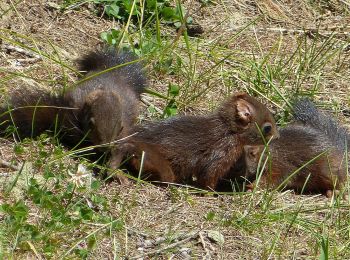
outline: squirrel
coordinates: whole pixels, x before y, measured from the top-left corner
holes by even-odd
[[[162,182],[181,183],[196,178],[198,187],[209,189],[215,189],[219,180],[224,177],[242,154],[244,145],[252,145],[263,144],[263,138],[279,137],[274,119],[267,107],[254,98],[245,93],[236,93],[230,97],[215,111],[207,115],[196,116],[188,115],[172,117],[162,121],[145,123],[134,128],[135,134],[127,138],[118,144],[118,148],[112,159],[117,166],[123,159],[129,158],[128,164],[133,170],[138,171],[142,168],[143,172],[151,175],[151,179],[155,179]]]
[[[244,147],[244,152],[246,172],[245,177],[249,180],[254,180],[259,169],[259,159],[261,166],[268,156],[271,160],[263,170],[259,183],[259,186],[263,188],[273,188],[292,189],[298,192],[320,192],[330,197],[339,192],[342,188],[346,179],[347,167],[347,158],[345,156],[347,148],[347,144],[350,139],[347,130],[337,122],[329,115],[320,112],[312,102],[306,99],[301,99],[293,106],[295,122],[280,130],[280,138],[272,141],[265,151],[268,151],[264,153],[265,145],[254,146],[248,145]],[[254,181],[252,184],[248,184],[248,189],[252,189],[255,185]]]
[[[58,134],[62,142],[70,147],[106,144],[128,135],[136,122],[139,112],[140,95],[144,90],[146,83],[142,65],[138,63],[133,55],[127,52],[118,52],[107,48],[101,51],[91,52],[79,59],[79,70],[86,72],[75,87],[69,89],[65,92],[58,95],[53,95],[48,91],[36,89],[32,90],[26,89],[18,89],[11,93],[6,105],[0,108],[0,132],[4,132],[9,125],[15,125],[15,132],[21,137],[34,137],[46,130],[51,130]]]

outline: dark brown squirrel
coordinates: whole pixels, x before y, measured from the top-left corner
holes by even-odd
[[[92,52],[79,59],[79,70],[88,72],[76,86],[59,95],[53,95],[48,91],[36,89],[18,89],[10,94],[7,104],[0,109],[0,131],[4,132],[9,125],[14,125],[19,137],[31,137],[36,136],[46,130],[52,130],[59,136],[62,143],[74,147],[81,143],[81,146],[105,144],[127,135],[137,120],[140,96],[146,86],[146,81],[141,64],[135,61],[135,57],[129,53],[108,49],[102,51]],[[106,72],[103,71],[110,68],[112,69]]]
[[[263,143],[262,134],[265,138],[278,137],[278,134],[274,119],[267,107],[254,98],[244,93],[237,93],[228,98],[216,111],[208,115],[198,116],[177,116],[161,121],[148,123],[135,127],[135,134],[120,143],[112,159],[117,166],[123,159],[130,158],[129,163],[134,170],[139,171],[141,166],[144,173],[150,174],[152,179],[164,182],[179,183],[190,180],[194,177],[198,179],[196,185],[203,188],[215,189],[219,180],[225,176],[231,167],[243,153],[243,146],[249,144],[254,145]],[[144,150],[144,158],[141,157]]]
[[[347,158],[345,157],[349,135],[346,129],[333,120],[331,116],[320,112],[310,100],[300,100],[294,106],[294,116],[297,121],[280,130],[280,139],[272,141],[268,147],[267,152],[260,158],[263,153],[264,145],[256,146],[244,146],[245,154],[246,178],[252,180],[256,178],[259,166],[259,159],[261,167],[268,155],[271,160],[266,166],[259,181],[259,186],[263,188],[276,188],[293,189],[299,192],[321,192],[328,196],[332,196],[333,192],[338,193],[342,188],[346,179],[346,172]],[[247,187],[253,189],[255,182]]]

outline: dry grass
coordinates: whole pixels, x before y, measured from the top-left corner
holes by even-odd
[[[38,140],[17,143],[13,140],[0,140],[0,158],[8,162],[27,162],[31,167],[18,174],[7,167],[0,168],[0,175],[5,191],[14,184],[9,193],[0,193],[0,204],[10,204],[22,200],[29,209],[28,217],[24,222],[38,227],[42,237],[18,240],[29,232],[21,219],[16,222],[24,226],[19,233],[11,233],[6,214],[1,213],[0,252],[4,258],[25,259],[42,258],[80,258],[86,249],[90,259],[115,259],[153,253],[143,259],[185,259],[190,256],[196,259],[285,259],[336,258],[349,259],[349,201],[330,200],[318,195],[296,195],[291,192],[268,192],[215,194],[198,194],[196,190],[184,187],[161,187],[143,183],[136,183],[130,186],[120,186],[114,183],[105,184],[94,190],[89,187],[94,177],[85,178],[85,189],[71,191],[72,197],[65,197],[65,192],[71,188],[68,172],[73,172],[79,161],[89,165],[82,158],[64,157],[66,150],[42,138]],[[349,108],[348,86],[349,72],[349,5],[344,1],[257,1],[216,1],[200,8],[200,1],[185,1],[184,5],[189,9],[194,20],[205,29],[200,38],[191,38],[188,45],[182,37],[172,48],[161,48],[146,56],[151,88],[165,95],[169,81],[180,86],[178,105],[181,113],[201,113],[212,109],[230,92],[240,90],[247,91],[257,96],[276,112],[278,120],[282,124],[289,120],[284,113],[288,108],[285,101],[299,94],[312,96],[346,123],[350,120],[342,114]],[[56,7],[61,1],[5,1],[0,4],[0,14],[9,9],[0,19],[0,90],[2,94],[12,88],[41,87],[57,90],[71,85],[75,80],[74,60],[101,43],[99,33],[121,25],[115,22],[96,17],[85,4],[81,9],[62,12]],[[70,205],[66,212],[72,222],[60,225],[62,219],[51,215],[58,203],[47,209],[44,202],[34,202],[37,194],[27,190],[34,187],[28,180],[36,177],[43,191],[49,191],[62,197],[62,205]],[[158,71],[157,65],[168,57],[181,61],[181,66],[173,62],[171,71]],[[161,27],[164,45],[171,43],[176,35],[175,28]],[[148,100],[161,111],[166,101],[149,95]],[[7,50],[9,45],[29,50],[35,56]],[[49,172],[55,174],[56,184],[42,177]],[[84,205],[91,209],[92,217],[83,215],[81,210]],[[210,238],[214,231],[223,236],[224,242]],[[55,253],[41,241],[50,241]],[[130,40],[137,38],[137,32],[128,34]],[[49,228],[48,220],[58,223]],[[151,117],[147,111],[144,117]]]

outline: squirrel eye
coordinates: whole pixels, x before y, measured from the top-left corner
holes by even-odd
[[[269,123],[265,123],[263,126],[262,131],[264,135],[266,135],[270,134],[272,129],[272,125]]]

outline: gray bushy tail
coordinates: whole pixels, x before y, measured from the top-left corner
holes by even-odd
[[[121,66],[116,68],[111,71],[116,78],[121,78],[125,79],[128,85],[132,87],[137,94],[141,94],[144,90],[147,82],[143,72],[143,67],[141,63],[136,61],[137,58],[130,52],[118,51],[114,49],[110,48],[105,48],[104,50],[100,51],[91,52],[78,60],[79,68],[82,71],[88,72],[95,71],[102,71],[112,67]]]
[[[334,144],[337,148],[344,151],[350,142],[350,137],[349,133],[346,128],[342,126],[335,120],[334,120],[332,115],[324,113],[317,109],[314,103],[308,99],[302,99],[295,102],[293,108],[294,118],[298,121],[319,130],[327,136]]]
[[[8,100],[0,106],[0,132],[3,132],[9,126],[13,124],[17,127],[17,133],[21,136],[27,137],[31,136],[35,136],[40,133],[51,128],[55,123],[55,119],[59,112],[67,106],[64,101],[62,96],[54,95],[47,90],[38,88],[34,89],[26,87],[13,90]]]

